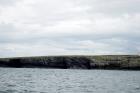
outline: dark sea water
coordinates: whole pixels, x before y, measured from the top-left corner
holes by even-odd
[[[124,71],[106,70],[81,70],[61,69],[47,69],[27,68],[0,68],[0,93],[140,93],[140,71]]]

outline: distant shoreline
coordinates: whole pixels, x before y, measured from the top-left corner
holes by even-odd
[[[5,67],[22,68],[51,68],[68,69],[97,69],[114,70],[140,70],[140,56],[138,55],[103,55],[87,56],[85,55],[71,56],[65,55],[67,56],[49,56],[31,57],[22,57],[4,58],[0,58],[0,67]]]

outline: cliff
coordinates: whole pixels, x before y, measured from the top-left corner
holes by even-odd
[[[26,67],[30,67],[47,68],[53,68],[70,69],[119,69],[136,70],[140,70],[140,56],[136,55],[101,55],[99,56],[52,56],[34,57],[26,57],[8,58],[0,58],[0,67],[19,67],[17,68]]]

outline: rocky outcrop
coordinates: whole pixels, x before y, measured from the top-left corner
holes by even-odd
[[[90,62],[91,60],[85,57],[67,57],[69,58],[65,57],[64,58],[63,62],[66,64],[66,68],[70,68],[73,69],[77,68],[81,69],[79,68],[86,69],[90,69],[91,67],[90,66]]]
[[[1,58],[0,61],[0,66],[3,67],[19,67],[17,68],[26,67],[31,67],[48,68],[53,68],[70,69],[125,69],[140,70],[140,56],[136,55],[117,55],[111,56],[112,55],[108,56],[57,56],[39,57],[28,57],[10,58]]]

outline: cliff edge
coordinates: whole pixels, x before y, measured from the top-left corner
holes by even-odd
[[[53,68],[70,69],[115,69],[122,70],[120,69],[133,70],[140,70],[140,56],[136,55],[102,55],[98,56],[51,56],[33,57],[24,57],[6,58],[0,58],[0,67],[15,67],[20,68],[25,67],[29,68],[33,67],[44,68]]]

